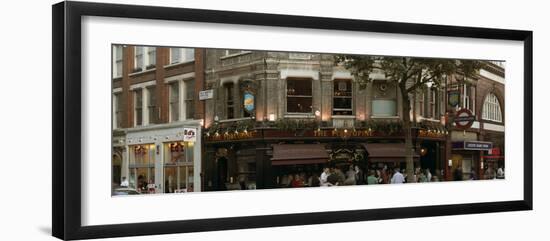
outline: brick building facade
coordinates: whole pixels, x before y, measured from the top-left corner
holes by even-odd
[[[488,61],[482,70],[480,70],[476,80],[470,83],[467,88],[471,88],[469,99],[470,104],[467,106],[462,106],[471,110],[476,117],[476,121],[473,123],[472,127],[466,130],[458,130],[452,131],[450,143],[452,145],[450,158],[452,161],[451,165],[453,169],[460,165],[463,169],[465,174],[471,174],[472,169],[479,178],[493,178],[498,167],[504,168],[504,158],[505,144],[504,140],[505,106],[505,78],[504,63]],[[467,147],[467,143],[476,144],[474,143],[483,144],[483,148]]]
[[[327,164],[344,166],[353,163],[365,169],[387,165],[403,168],[405,158],[401,120],[402,101],[396,86],[386,81],[384,73],[375,72],[370,75],[374,81],[365,85],[357,83],[349,71],[335,64],[333,54],[320,54],[213,49],[187,49],[155,48],[154,67],[151,60],[141,60],[151,54],[151,49],[132,46],[113,46],[113,180],[115,184],[123,176],[129,176],[137,185],[150,178],[157,192],[216,190],[248,188],[270,188],[279,186],[284,175],[291,173],[317,173]],[[418,128],[415,137],[415,165],[449,179],[451,172],[459,166],[463,169],[465,178],[469,178],[471,170],[481,174],[490,165],[503,164],[504,142],[504,70],[502,62],[488,62],[476,78],[465,81],[458,75],[449,76],[442,88],[424,88],[410,95],[414,107],[411,114]],[[470,109],[476,117],[474,124],[466,130],[458,129],[447,118],[461,108]],[[181,130],[186,127],[197,128],[198,140],[192,143],[181,142]],[[148,151],[154,150],[154,162],[138,163],[135,156]],[[449,91],[460,91],[458,107],[449,106],[448,95]],[[167,156],[179,155],[188,158],[193,155],[193,173],[189,174],[190,161],[168,160]],[[473,150],[463,145],[489,143],[491,147],[485,146]],[[213,95],[199,100],[201,90],[211,90]],[[120,175],[114,173],[118,167]],[[183,166],[186,170],[182,178]]]
[[[204,104],[196,99],[196,93],[203,89],[204,77],[204,49],[171,48],[124,45],[113,45],[112,79],[113,161],[113,184],[118,185],[126,179],[130,187],[145,192],[177,192],[200,191],[201,153],[200,139],[195,143],[183,141],[183,128],[191,128],[197,130],[197,136],[201,135],[201,125],[204,112]]]

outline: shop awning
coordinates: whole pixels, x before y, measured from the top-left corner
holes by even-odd
[[[368,160],[371,162],[406,162],[405,151],[405,143],[363,143],[364,148],[368,151]],[[418,160],[419,156],[418,154],[413,152],[413,160]]]
[[[273,156],[271,159],[273,166],[280,165],[312,164],[321,163],[326,163],[329,157],[325,149],[324,145],[320,144],[277,144],[273,146]]]

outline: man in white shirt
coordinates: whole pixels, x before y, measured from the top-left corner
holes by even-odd
[[[125,178],[127,177],[122,177],[122,181],[120,185],[122,187],[128,187],[129,185],[129,183],[127,179]]]
[[[405,181],[404,176],[400,173],[398,168],[395,168],[394,170],[394,174],[392,178],[391,179],[391,184],[403,184]]]
[[[321,187],[325,187],[332,186],[332,184],[328,182],[328,177],[330,174],[330,169],[327,167],[326,166],[323,170],[323,172],[320,177],[320,185]]]
[[[499,167],[497,170],[496,178],[499,179],[504,179],[504,171],[502,167]]]

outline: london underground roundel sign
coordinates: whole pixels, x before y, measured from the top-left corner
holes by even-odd
[[[466,109],[460,109],[456,114],[454,120],[456,127],[463,129],[467,129],[471,127],[473,124],[475,120],[475,117],[470,110]]]

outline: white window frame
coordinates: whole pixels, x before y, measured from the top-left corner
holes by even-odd
[[[187,111],[189,99],[191,103],[192,103],[190,107],[193,108],[194,108],[195,100],[195,95],[194,84],[196,84],[195,79],[193,78],[189,79],[187,79],[182,81],[182,82],[184,86],[183,91],[183,105],[185,106],[184,109],[185,112],[183,116],[184,116],[184,120],[190,120],[195,119],[191,116],[187,116]],[[193,96],[189,97],[187,96],[188,92],[188,87],[190,88],[193,88]],[[188,86],[191,81],[192,81],[193,85],[189,86]]]
[[[113,78],[118,78],[122,77],[123,71],[123,46],[121,45],[113,45],[113,70]],[[118,63],[121,62],[120,69],[118,69]],[[118,49],[120,49],[120,57],[118,54]]]
[[[132,96],[133,96],[132,100],[134,104],[133,109],[133,122],[132,126],[137,127],[142,126],[146,126],[150,124],[149,122],[148,107],[149,101],[148,99],[149,93],[148,87],[156,84],[156,80],[152,80],[150,81],[130,86],[130,90],[133,92]],[[137,97],[135,93],[139,90],[141,90],[142,103],[141,108],[142,106],[142,121],[141,125],[136,125],[137,119],[136,110]]]
[[[112,95],[112,119],[112,125],[113,129],[117,129],[122,128],[122,127],[118,125],[118,121],[119,121],[117,116],[118,108],[117,108],[120,101],[121,101],[122,95],[122,89],[120,88],[116,88],[118,89],[114,89]]]
[[[463,84],[463,103],[462,107],[466,109],[470,110],[470,96],[467,94],[469,93],[468,88],[469,88],[468,84]]]
[[[169,53],[170,57],[169,58],[169,64],[167,65],[171,65],[183,63],[194,61],[194,54],[195,50],[192,48],[170,48]],[[180,55],[180,59],[178,60],[174,60],[173,57],[173,51],[175,51],[179,52]],[[187,54],[188,55],[193,57],[188,58]]]
[[[181,90],[181,85],[180,81],[174,81],[169,83],[169,94],[168,92],[169,98],[168,97],[169,104],[168,102],[169,108],[169,122],[176,122],[181,120],[180,115],[182,114],[178,113],[177,119],[175,118],[174,117],[174,108],[172,105],[172,100],[173,90],[172,92],[173,86],[171,85],[175,84],[178,84],[178,99],[177,101],[178,105],[177,107],[178,111],[181,111],[181,100],[180,102],[181,96],[180,92],[181,94],[180,88]]]
[[[154,108],[159,108],[159,106],[156,106],[156,103],[151,103],[151,92],[154,95],[155,99],[158,99],[158,97],[154,91],[156,91],[157,86],[155,85],[150,85],[146,87],[142,89],[144,89],[146,93],[147,107],[147,113],[143,116],[145,117],[146,115],[147,125],[151,124],[151,118],[150,120],[151,111],[155,114],[155,110]],[[151,107],[153,106],[155,107],[151,110]],[[158,115],[160,112],[159,110],[157,113],[157,115]],[[157,116],[157,120],[159,119],[158,116]],[[153,89],[153,92],[150,90]]]
[[[147,47],[147,53],[146,51],[147,60],[148,64],[144,67],[147,68],[148,65],[154,64],[155,66],[156,69],[156,56],[157,54],[156,47]],[[151,53],[155,53],[154,54],[153,58],[151,58]]]
[[[132,69],[135,69],[139,67],[138,62],[138,49],[141,49],[141,56],[143,63],[141,67],[141,71],[143,71],[144,70],[146,65],[145,62],[145,57],[144,55],[146,51],[145,50],[146,47],[136,46],[134,48],[134,68]],[[133,70],[132,71],[133,73]]]
[[[144,112],[146,112],[147,108],[147,101],[146,88],[136,88],[132,90],[133,92],[133,102],[134,104],[133,109],[134,117],[133,126],[136,127],[145,126],[146,124]],[[137,113],[136,108],[138,95],[137,94],[138,90],[141,90],[141,123],[139,126],[137,123]]]
[[[134,46],[134,69],[138,68],[137,53],[137,49],[140,48],[143,50],[142,53],[143,65],[141,69],[141,71],[133,72],[136,73],[143,72],[145,71],[149,71],[146,69],[148,65],[149,66],[152,61],[150,61],[149,54],[149,49],[155,49],[155,60],[153,63],[157,64],[156,63],[156,47],[136,46]],[[156,69],[154,68],[153,68],[149,70]]]
[[[169,85],[173,84],[178,83],[178,104],[179,102],[178,111],[179,111],[177,120],[173,120],[173,109],[170,103],[172,92],[172,88],[170,85],[169,98],[169,122],[175,122],[187,120],[191,120],[194,118],[187,118],[187,103],[186,99],[187,89],[186,82],[195,79],[193,78],[184,78],[186,79],[181,79],[167,82]],[[195,100],[195,98],[193,95],[193,100]]]
[[[485,98],[483,104],[482,115],[482,119],[500,123],[503,121],[502,118],[502,108],[500,107],[500,103],[498,99],[494,93],[489,93]]]

